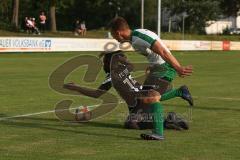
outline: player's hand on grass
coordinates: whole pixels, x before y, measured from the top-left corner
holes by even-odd
[[[181,77],[191,76],[193,72],[193,68],[190,64],[189,66],[181,66],[177,71],[178,75]]]

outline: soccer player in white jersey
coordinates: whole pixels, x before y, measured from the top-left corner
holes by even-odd
[[[158,90],[160,94],[159,99],[163,100],[170,99],[176,97],[181,97],[189,102],[190,105],[193,106],[193,100],[189,91],[187,87],[183,86],[178,89],[174,89],[170,87],[172,81],[175,77],[177,73],[181,77],[190,76],[192,73],[192,66],[182,66],[178,61],[171,53],[170,51],[157,35],[153,32],[149,30],[145,29],[139,29],[131,30],[127,22],[124,18],[120,17],[116,17],[110,22],[109,26],[112,35],[115,39],[121,43],[124,42],[129,41],[137,52],[141,54],[147,58],[150,64],[149,69],[149,73],[143,85],[149,85],[160,86],[155,90]],[[142,137],[144,139],[150,139],[163,140],[163,134],[157,134],[154,132],[151,134],[143,134]],[[161,104],[159,102],[157,106],[152,110],[154,115],[158,115],[157,110],[162,110]],[[164,92],[165,97],[161,96]],[[155,125],[155,129],[157,128]]]
[[[177,73],[181,77],[190,76],[192,73],[192,66],[182,66],[178,61],[171,53],[170,51],[158,36],[158,35],[151,31],[146,29],[139,29],[131,30],[127,22],[124,18],[120,17],[115,17],[110,23],[109,27],[112,35],[115,39],[121,43],[124,42],[129,41],[137,52],[141,54],[147,58],[150,64],[148,69],[149,73],[143,85],[148,85],[159,86],[156,90],[160,91],[161,96],[164,92],[164,96],[161,97],[161,100],[165,100],[170,99],[176,97],[180,97],[188,101],[191,106],[193,106],[193,100],[190,93],[188,89],[185,85],[177,89],[171,88],[171,83]]]

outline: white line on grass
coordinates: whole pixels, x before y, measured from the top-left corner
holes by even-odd
[[[11,119],[17,118],[26,117],[37,115],[52,113],[56,112],[56,110],[50,110],[48,111],[39,112],[33,113],[25,114],[13,116],[6,117],[0,118],[0,121]],[[240,98],[223,97],[205,97],[197,96],[193,96],[193,98],[199,99],[197,98],[208,99],[224,100],[233,101],[240,101]],[[92,107],[96,107],[100,105],[92,105],[90,106],[86,106],[90,108]],[[57,110],[57,112],[61,112],[62,111],[67,110],[69,109],[63,109],[61,110]],[[70,108],[69,110],[73,110],[78,108],[80,107],[76,107],[74,108]],[[120,101],[119,104],[125,103],[124,101]],[[103,104],[105,105],[109,105],[114,103],[107,103],[109,104]],[[84,106],[79,106],[82,107]],[[114,104],[116,104],[115,102]]]
[[[65,109],[57,110],[51,110],[47,111],[39,112],[32,113],[19,115],[6,117],[0,118],[0,121],[11,119],[17,118],[26,117],[37,115],[52,113],[56,112],[60,112],[68,110],[74,110],[78,108],[82,107],[84,106],[77,106],[79,107]],[[99,104],[97,105],[86,106],[89,108],[91,108],[100,106]],[[103,105],[107,105],[116,104],[118,103],[107,103],[105,104],[101,104]],[[124,101],[121,101],[117,104],[121,104],[125,102]]]

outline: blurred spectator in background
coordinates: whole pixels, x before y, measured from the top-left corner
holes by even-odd
[[[33,24],[32,19],[31,17],[30,17],[26,19],[26,23],[27,31],[28,34],[32,33]]]
[[[80,33],[82,36],[82,31],[81,27],[80,20],[76,20],[75,24],[74,25],[75,29],[74,27],[74,32],[75,36],[78,36]]]
[[[29,34],[31,30],[29,24],[28,23],[28,19],[30,18],[26,17],[25,18],[23,22],[23,26],[24,32],[25,30],[27,34],[28,33]]]
[[[36,23],[35,18],[30,19],[32,20],[33,26],[34,27],[36,27]]]
[[[39,17],[40,23],[40,30],[43,34],[45,32],[46,26],[46,20],[47,20],[46,16],[44,12],[41,12]]]
[[[26,21],[26,27],[28,27],[28,30],[32,32],[31,33],[40,35],[40,34],[39,30],[36,26],[35,18],[28,18]]]
[[[86,35],[87,30],[86,26],[85,21],[82,21],[81,25],[80,23],[81,31],[82,29],[81,35],[84,35],[82,36]]]

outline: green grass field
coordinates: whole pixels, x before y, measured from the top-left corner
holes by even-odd
[[[191,64],[195,67],[193,76],[182,79],[178,77],[174,82],[175,88],[183,84],[187,84],[195,98],[195,103],[190,124],[190,130],[181,132],[170,130],[165,131],[166,140],[162,141],[144,141],[139,138],[140,133],[149,131],[129,130],[123,129],[123,121],[127,114],[127,108],[126,104],[121,104],[112,112],[107,115],[88,123],[76,124],[59,121],[53,113],[43,114],[19,118],[14,118],[0,121],[0,160],[91,160],[95,159],[102,160],[120,160],[124,159],[153,160],[157,159],[166,160],[219,160],[240,159],[239,149],[240,151],[240,120],[240,87],[239,83],[240,75],[240,52],[174,52],[174,54],[180,61],[184,65]],[[70,58],[84,53],[80,52],[78,53],[47,53],[25,54],[0,54],[0,114],[1,118],[6,117],[31,113],[53,110],[56,103],[64,99],[72,99],[76,101],[72,106],[97,104],[98,100],[88,98],[59,94],[48,87],[48,78],[51,72],[58,66]],[[188,105],[182,100],[177,98],[163,103],[165,107],[165,112],[172,111],[186,115],[188,112]],[[96,83],[86,83],[81,80],[85,72],[86,68],[83,67],[73,72],[66,81],[73,81],[91,87],[96,87],[104,78],[104,73],[100,74]],[[129,57],[133,62],[146,60],[141,56],[133,53],[128,53]],[[86,54],[98,54],[95,52],[90,52]],[[116,94],[113,88],[111,92]]]

